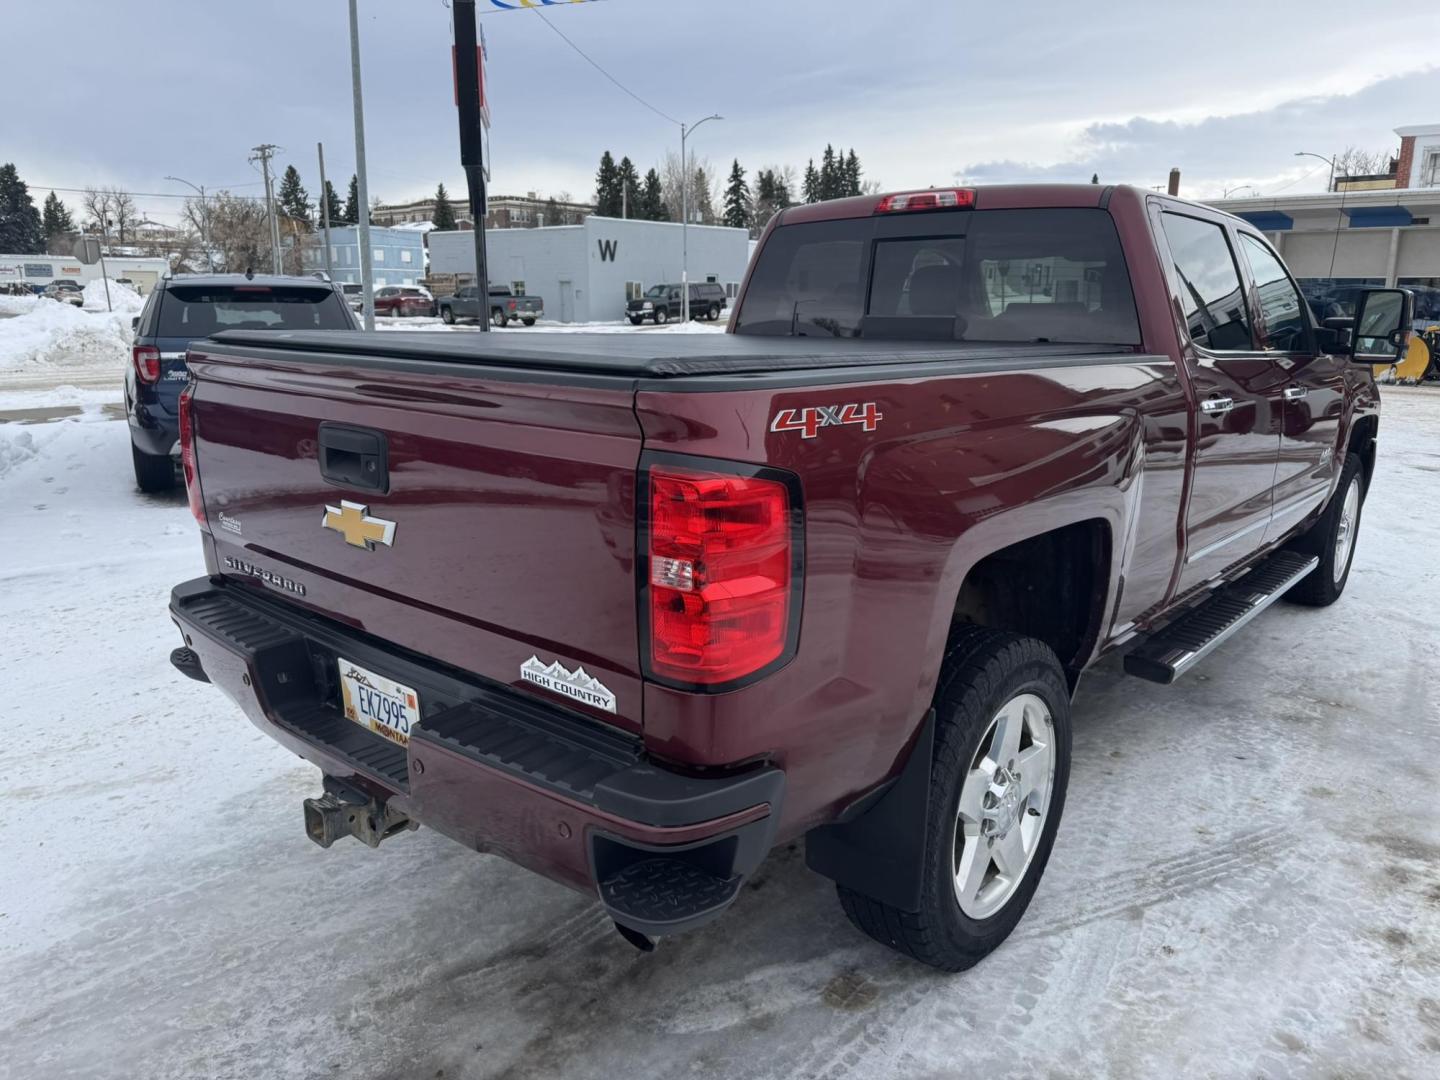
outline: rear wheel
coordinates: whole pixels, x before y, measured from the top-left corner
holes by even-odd
[[[535,325],[536,319],[532,318],[528,318],[523,320],[523,324],[528,327]]]
[[[971,967],[1003,942],[1021,918],[1044,872],[1062,813],[1069,771],[1071,740],[1069,694],[1062,669],[1053,651],[1040,641],[982,627],[963,626],[953,633],[935,699],[936,723],[930,782],[920,910],[907,912],[840,886],[837,892],[850,921],[871,937],[924,963],[952,972]]]
[[[1313,525],[1289,546],[1294,550],[1319,557],[1319,565],[1285,595],[1287,600],[1309,606],[1327,606],[1339,598],[1346,586],[1353,558],[1364,498],[1363,463],[1358,454],[1346,455],[1340,482],[1325,511]]]
[[[715,321],[719,315],[719,308],[716,304],[711,304],[706,311],[706,318],[710,321]]]
[[[654,313],[653,318],[656,325],[660,325],[668,322],[669,317],[667,309],[657,308]]]
[[[137,487],[144,493],[158,493],[171,490],[175,485],[175,468],[169,455],[152,455],[142,452],[132,442],[132,459]]]
[[[441,314],[442,322],[447,325],[454,325],[456,320],[452,308],[448,307],[441,308]]]
[[[508,324],[508,319],[503,310],[497,308],[492,310],[491,315],[492,326],[493,325],[499,328],[505,328]]]

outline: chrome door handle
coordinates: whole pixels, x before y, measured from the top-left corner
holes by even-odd
[[[1297,401],[1306,397],[1308,393],[1308,388],[1301,386],[1286,387],[1283,391],[1283,398],[1287,401]]]
[[[1223,397],[1212,397],[1203,400],[1200,404],[1202,411],[1212,415],[1221,414],[1231,411],[1234,406],[1233,398]]]

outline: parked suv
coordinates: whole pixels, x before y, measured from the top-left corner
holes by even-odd
[[[672,318],[683,318],[681,284],[663,284],[651,287],[641,299],[627,302],[627,316],[632,324],[638,326],[648,318],[661,325]],[[723,287],[715,282],[690,283],[690,314],[693,319],[704,318],[714,322],[725,308],[727,299]]]
[[[222,275],[188,275],[160,280],[152,291],[140,315],[133,320],[132,364],[125,376],[125,404],[130,427],[133,466],[137,486],[146,493],[168,490],[175,484],[175,464],[179,454],[178,398],[189,377],[184,355],[192,342],[224,329],[277,330],[352,330],[360,328],[337,284],[306,277]]]
[[[55,280],[46,286],[42,295],[48,298],[76,306],[84,306],[83,287],[77,282],[70,280]]]
[[[389,286],[376,290],[374,303],[376,315],[384,315],[394,317],[421,316],[432,316],[436,313],[435,302],[428,292],[417,287],[409,286]]]

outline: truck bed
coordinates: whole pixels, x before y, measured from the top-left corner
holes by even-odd
[[[1020,344],[985,342],[871,342],[860,339],[754,336],[719,333],[694,334],[606,333],[551,334],[546,336],[445,334],[429,332],[385,332],[282,333],[235,330],[215,335],[207,351],[281,360],[297,353],[311,353],[355,367],[407,367],[437,363],[543,374],[547,382],[565,374],[630,379],[676,379],[698,376],[752,376],[800,370],[928,365],[951,362],[964,363],[969,371],[1027,365],[1093,363],[1107,355],[1124,360],[1133,359],[1135,350],[1125,347],[1060,344]]]

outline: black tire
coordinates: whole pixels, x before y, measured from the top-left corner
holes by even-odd
[[[630,317],[629,322],[634,326],[638,326],[642,325],[643,319],[639,317]]]
[[[537,319],[531,318],[523,320],[523,325],[530,327],[535,325]]]
[[[137,487],[143,492],[151,494],[167,492],[173,489],[176,481],[174,464],[168,455],[157,456],[141,452],[132,442],[132,459]]]
[[[1288,545],[1294,551],[1318,556],[1320,561],[1316,569],[1290,589],[1285,596],[1286,600],[1306,606],[1321,607],[1334,603],[1343,593],[1351,569],[1366,491],[1362,460],[1357,454],[1351,453],[1346,456],[1337,488],[1324,512],[1307,531]],[[1346,517],[1346,499],[1353,486],[1357,493],[1353,511],[1346,526],[1347,543],[1342,556],[1340,549],[1340,536],[1342,524]]]
[[[710,321],[715,321],[719,315],[719,308],[717,305],[711,304],[706,311],[706,318]]]
[[[934,700],[936,714],[920,911],[907,912],[837,885],[842,908],[856,927],[876,940],[927,965],[951,972],[970,968],[1004,941],[1023,915],[1044,872],[1062,813],[1070,765],[1071,739],[1069,693],[1062,669],[1053,651],[1041,641],[968,624],[952,632]],[[1016,887],[996,912],[980,920],[962,911],[955,887],[956,824],[962,785],[984,750],[1001,707],[1023,694],[1035,694],[1049,709],[1054,741],[1053,768],[1048,807],[1036,843]]]
[[[492,309],[491,316],[491,321],[493,325],[499,328],[505,328],[508,324],[508,318],[502,309]]]
[[[654,311],[653,318],[655,325],[661,325],[668,322],[669,316],[668,311],[662,308],[658,308]]]
[[[454,313],[451,307],[447,306],[441,309],[441,314],[442,322],[447,325],[454,325],[456,320]]]

